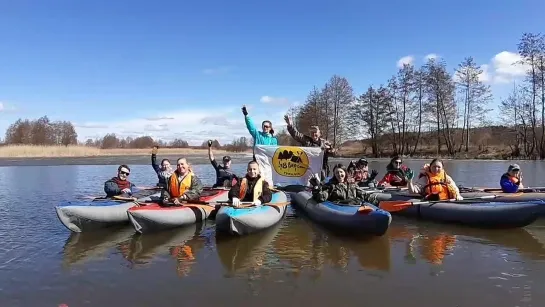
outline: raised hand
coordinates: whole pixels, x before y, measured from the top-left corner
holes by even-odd
[[[410,169],[406,172],[406,179],[408,180],[412,180],[414,177],[414,171]]]
[[[152,154],[157,154],[158,150],[158,146],[154,146],[152,149]]]
[[[287,125],[291,126],[292,124],[291,119],[287,114],[286,116],[285,114],[284,119],[287,124]]]
[[[208,140],[208,147],[211,147],[212,145],[212,140]]]
[[[376,170],[372,170],[369,178],[371,180],[375,179],[378,174],[378,171]]]
[[[248,114],[245,104],[242,108],[242,112],[244,115],[245,116],[249,115]]]

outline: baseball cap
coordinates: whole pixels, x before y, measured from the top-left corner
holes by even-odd
[[[368,164],[368,161],[364,158],[360,158],[357,162],[356,164],[358,165],[363,164]]]
[[[516,170],[520,170],[520,166],[517,164],[511,164],[510,166],[509,164],[508,171],[508,172]]]
[[[231,157],[229,156],[224,156],[223,158],[223,162],[224,161],[226,162],[231,161]]]

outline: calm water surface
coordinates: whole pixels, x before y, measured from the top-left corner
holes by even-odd
[[[354,239],[337,236],[307,220],[291,208],[282,223],[264,232],[241,238],[216,237],[213,222],[153,234],[135,235],[132,227],[119,227],[90,233],[72,234],[60,224],[53,208],[60,200],[87,195],[103,195],[102,183],[116,174],[116,165],[59,165],[55,166],[0,166],[0,306],[136,306],[216,306],[227,304],[231,306],[364,306],[545,306],[545,221],[539,221],[523,229],[509,230],[483,230],[409,220],[395,217],[386,236],[369,239]],[[457,183],[469,186],[495,186],[509,162],[451,161],[446,163],[447,170]],[[541,162],[522,162],[525,185],[545,186],[545,164]],[[133,183],[144,186],[153,185],[156,179],[150,165],[131,165]],[[211,184],[214,175],[210,164],[201,164],[193,167],[205,184]],[[382,176],[386,162],[371,162]],[[424,161],[409,161],[408,166],[418,169]],[[245,165],[237,163],[235,170],[242,175]]]

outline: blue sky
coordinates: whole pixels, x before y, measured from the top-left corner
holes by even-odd
[[[516,46],[523,32],[536,32],[545,30],[545,1],[506,1],[500,5],[490,1],[400,1],[240,1],[204,1],[199,4],[180,1],[78,1],[58,0],[48,1],[0,1],[0,134],[17,118],[35,118],[46,114],[53,120],[69,120],[75,123],[80,140],[113,132],[122,135],[146,134],[166,138],[181,137],[197,145],[207,138],[217,138],[225,142],[247,134],[240,111],[241,104],[246,104],[258,123],[271,118],[278,128],[283,122],[282,115],[291,104],[304,100],[314,85],[321,86],[335,73],[347,77],[358,94],[371,84],[380,85],[396,72],[398,61],[410,60],[418,67],[427,55],[435,55],[445,59],[452,71],[465,56],[473,56],[486,70],[485,80],[491,84],[497,100],[512,87],[512,80],[520,76],[521,69],[509,64],[516,59]]]

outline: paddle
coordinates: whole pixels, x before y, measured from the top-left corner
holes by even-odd
[[[241,202],[242,207],[234,207],[232,203],[232,201],[218,201],[214,202],[196,201],[190,201],[186,203],[188,204],[186,205],[196,204],[206,205],[217,206],[230,206],[236,209],[241,208],[255,207],[254,206],[253,202]],[[287,201],[286,202],[272,203],[265,203],[261,205],[263,206],[281,206],[291,204],[289,203],[291,202]]]
[[[445,202],[459,202],[469,200],[473,200],[490,199],[498,197],[497,195],[488,195],[479,197],[471,198],[466,198],[459,201],[455,199],[451,199],[434,201],[412,201],[414,202],[408,201],[379,201],[379,208],[389,212],[394,212],[403,210],[414,205],[418,205],[434,203]]]
[[[491,188],[471,187],[467,187],[459,186],[460,191],[481,192],[500,192],[503,190],[500,188]],[[538,193],[545,192],[545,187],[528,187],[526,188],[522,188],[517,190],[517,193]]]

